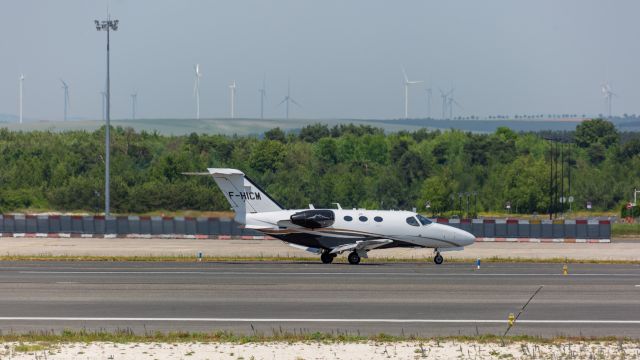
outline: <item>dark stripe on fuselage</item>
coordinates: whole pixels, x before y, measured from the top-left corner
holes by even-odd
[[[263,194],[273,202],[281,209],[285,209],[284,208],[280,203],[275,200],[265,191],[255,182],[249,178],[245,173],[244,176],[246,180],[247,180],[254,186]]]

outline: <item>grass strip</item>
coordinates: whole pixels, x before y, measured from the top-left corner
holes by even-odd
[[[612,224],[611,235],[615,237],[616,236],[627,236],[640,235],[640,224],[617,223]]]
[[[603,337],[574,337],[556,336],[547,338],[538,336],[522,335],[509,336],[504,338],[499,335],[489,334],[482,335],[464,336],[424,337],[414,335],[404,335],[398,336],[381,333],[373,335],[360,335],[359,333],[334,331],[330,332],[290,331],[284,331],[280,328],[273,328],[269,334],[255,331],[251,334],[241,334],[225,331],[218,331],[206,333],[200,332],[148,332],[139,334],[130,329],[119,329],[112,331],[71,330],[67,329],[57,332],[48,330],[36,331],[31,331],[24,333],[0,333],[0,343],[17,342],[21,344],[40,344],[44,346],[55,343],[84,343],[101,342],[124,343],[187,343],[191,342],[212,343],[232,343],[236,344],[278,342],[289,342],[353,343],[370,341],[379,342],[434,341],[446,342],[451,341],[486,343],[523,342],[548,344],[579,341],[583,342],[630,341],[639,341],[627,338],[609,336]],[[29,351],[29,345],[25,345],[25,351]]]
[[[157,256],[153,255],[143,256],[103,256],[81,255],[60,255],[41,254],[37,255],[0,255],[0,261],[60,261],[113,262],[198,262],[197,258],[193,256]],[[545,258],[495,257],[481,258],[483,263],[550,263],[559,264],[563,263],[582,264],[640,264],[640,260],[583,259],[576,259],[559,257]],[[284,263],[291,262],[308,262],[319,263],[319,257],[292,257],[270,256],[230,256],[226,257],[204,256],[200,262],[280,262]],[[421,258],[409,258],[377,257],[363,260],[368,263],[433,263],[432,257]],[[446,258],[446,262],[453,263],[475,263],[476,258]],[[346,257],[339,257],[334,260],[335,263],[347,263]]]

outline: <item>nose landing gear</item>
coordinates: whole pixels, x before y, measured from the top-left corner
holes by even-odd
[[[438,265],[442,264],[444,260],[440,253],[438,252],[436,252],[436,254],[434,258],[434,263]]]

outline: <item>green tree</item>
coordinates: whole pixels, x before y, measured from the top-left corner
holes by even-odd
[[[575,141],[578,146],[585,148],[590,146],[593,144],[598,143],[606,148],[618,142],[619,135],[613,123],[602,119],[595,119],[589,120],[583,122],[576,127],[575,136]]]

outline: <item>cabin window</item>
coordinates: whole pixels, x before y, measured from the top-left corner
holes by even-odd
[[[365,222],[369,220],[368,219],[366,216],[360,216],[359,219],[361,222]]]
[[[379,216],[375,216],[377,217],[374,217],[374,221],[378,222],[382,222],[383,220],[383,218]]]
[[[419,226],[419,224],[415,217],[412,216],[407,218],[406,219],[407,224],[411,225],[412,226]]]
[[[432,221],[425,217],[419,214],[416,215],[416,216],[422,225],[428,225],[432,223]]]
[[[352,217],[347,215],[348,216],[344,216],[344,220],[349,222],[353,220],[353,219]]]

